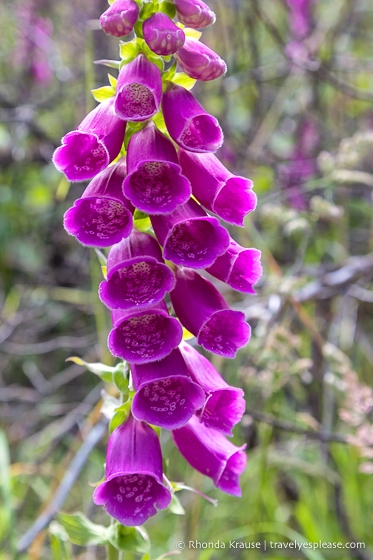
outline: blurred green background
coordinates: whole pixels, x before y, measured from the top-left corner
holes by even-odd
[[[218,22],[203,33],[203,40],[227,61],[229,71],[224,78],[197,86],[193,91],[207,110],[218,117],[225,133],[225,143],[218,155],[235,174],[252,178],[259,204],[242,229],[229,227],[231,235],[243,245],[261,249],[264,272],[255,296],[243,296],[220,285],[232,307],[245,311],[253,331],[251,343],[233,361],[211,358],[230,383],[245,388],[247,412],[233,439],[238,446],[247,443],[248,465],[242,477],[243,498],[225,496],[181,459],[166,433],[161,434],[169,479],[183,482],[220,501],[217,508],[188,490],[178,494],[186,515],[161,512],[145,524],[152,542],[151,558],[176,550],[177,541],[224,542],[261,542],[261,549],[183,549],[181,559],[251,559],[368,560],[373,557],[373,341],[373,225],[372,202],[373,176],[373,4],[368,0],[310,0],[305,32],[300,33],[295,0],[210,0]],[[86,185],[68,183],[51,165],[51,156],[64,134],[73,129],[96,104],[88,90],[107,84],[107,68],[92,64],[93,60],[118,58],[117,41],[100,32],[97,19],[107,6],[106,1],[3,0],[0,7],[0,315],[0,560],[23,558],[50,560],[106,558],[104,546],[69,546],[59,524],[49,530],[32,526],[53,504],[65,473],[80,472],[63,501],[63,512],[83,511],[92,521],[108,525],[108,517],[92,503],[92,484],[102,477],[106,438],[99,435],[102,381],[83,367],[65,361],[70,355],[114,365],[105,345],[110,317],[96,295],[101,273],[96,255],[63,232],[62,215]],[[270,548],[270,541],[282,544],[295,542],[365,543],[342,549]],[[74,458],[93,432],[98,442],[80,468],[74,467]],[[30,541],[24,553],[15,552],[25,534]],[[123,559],[140,557],[126,551]]]

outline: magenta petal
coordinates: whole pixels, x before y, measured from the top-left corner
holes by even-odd
[[[163,262],[159,245],[151,235],[134,230],[130,237],[113,246],[109,253],[107,265],[107,280],[101,283],[99,289],[99,295],[104,304],[110,308],[127,310],[132,308],[141,309],[154,305],[162,301],[166,293],[172,290],[175,284],[175,278],[173,272]]]
[[[180,146],[188,151],[197,152],[214,152],[223,144],[223,133],[217,119],[205,111],[192,94],[184,88],[175,84],[170,83],[163,95],[162,100],[162,105],[165,122],[169,133],[173,140]]]
[[[253,286],[260,278],[262,273],[262,267],[260,262],[261,252],[254,248],[244,248],[231,239],[231,242],[226,252],[215,261],[210,267],[206,269],[211,275],[226,283],[236,290],[247,293],[254,294],[256,293]]]
[[[194,154],[181,149],[179,152],[179,157],[183,172],[189,180],[192,186],[193,194],[202,205],[208,210],[213,212],[226,221],[239,226],[243,226],[244,217],[256,208],[256,196],[252,189],[253,185],[252,181],[243,177],[235,176],[227,170],[214,154]]]
[[[131,32],[137,20],[139,13],[139,8],[137,4],[134,0],[115,0],[105,12],[100,16],[100,26],[105,33],[117,37],[122,37]]]
[[[178,20],[185,25],[192,28],[202,29],[214,23],[216,18],[215,13],[201,0],[173,0],[176,7]]]
[[[83,193],[81,198],[75,201],[74,206],[67,211],[64,216],[64,226],[68,233],[75,236],[84,245],[100,247],[107,247],[118,242],[123,238],[128,236],[131,232],[133,224],[132,216],[134,209],[131,203],[124,196],[122,192],[122,184],[126,174],[125,160],[121,159],[118,163],[107,168],[94,178]]]
[[[184,72],[189,76],[195,79],[203,81],[207,81],[215,79],[226,73],[227,67],[225,62],[218,54],[195,38],[190,37],[186,37],[185,43],[175,54],[175,58]]]
[[[69,181],[83,181],[91,178],[104,169],[118,156],[123,142],[127,124],[117,117],[114,112],[114,98],[110,98],[102,103],[88,114],[76,130],[65,135],[62,139],[62,146],[56,149],[53,155],[53,162],[57,169],[65,174]]]
[[[204,268],[213,263],[217,257],[225,252],[229,243],[229,235],[216,218],[208,216],[194,200],[190,199],[186,204],[179,206],[172,213],[165,215],[150,216],[155,234],[163,248],[164,259],[170,260],[176,264],[193,268]]]
[[[143,524],[148,518],[156,514],[158,509],[166,509],[171,501],[171,493],[163,484],[162,478],[163,474],[161,448],[157,434],[152,428],[143,422],[139,422],[130,416],[126,422],[114,430],[109,439],[106,462],[106,481],[99,484],[94,492],[93,499],[97,505],[103,505],[107,512],[125,526],[134,526]]]
[[[197,337],[198,343],[208,350],[220,355],[230,358],[234,358],[238,349],[244,346],[249,340],[251,331],[242,312],[231,310],[222,296],[213,284],[192,270],[184,269],[176,271],[176,286],[171,293],[171,298],[176,314],[185,328]]]
[[[114,326],[108,337],[108,346],[111,353],[128,361],[138,364],[142,364],[162,359],[169,354],[172,350],[178,346],[182,338],[182,329],[179,321],[169,315],[167,309],[166,305],[162,303],[141,312],[136,310],[124,311],[125,310],[112,311]]]
[[[188,424],[172,432],[172,436],[180,452],[193,468],[212,479],[216,487],[227,493],[238,497],[242,495],[239,483],[239,477],[245,469],[247,458],[244,452],[246,445],[241,447],[237,447],[227,439],[224,435],[217,431],[208,428],[198,421],[197,417],[192,417]]]
[[[147,59],[143,54],[139,54],[133,61],[123,66],[119,74],[117,85],[115,103],[115,113],[122,119],[130,121],[143,121],[149,119],[158,111],[162,93],[162,82],[161,73],[158,67]]]
[[[166,429],[173,429],[185,425],[197,409],[203,406],[205,399],[204,391],[200,386],[193,382],[188,373],[185,363],[179,350],[175,349],[171,354],[162,360],[143,365],[131,365],[131,371],[136,392],[132,406],[132,411],[135,417]]]
[[[182,47],[185,41],[185,36],[184,31],[177,26],[175,24],[165,13],[157,12],[148,19],[145,20],[143,24],[143,33],[145,41],[149,48],[155,53],[162,56],[167,56],[172,54]]]
[[[191,187],[189,181],[182,175],[175,149],[171,141],[158,130],[153,123],[149,123],[144,129],[133,135],[129,143],[127,155],[128,171],[128,176],[123,185],[123,192],[137,208],[150,214],[160,214],[172,212],[177,206],[186,202],[191,194]]]
[[[203,388],[207,395],[206,401],[202,410],[198,412],[198,416],[203,424],[208,427],[219,431],[229,436],[232,436],[232,429],[242,418],[245,408],[244,394],[242,389],[234,387],[228,385],[210,362],[196,350],[186,342],[182,342],[180,346],[180,350],[187,366],[191,378]]]

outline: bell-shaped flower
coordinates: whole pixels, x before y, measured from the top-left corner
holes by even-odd
[[[146,127],[132,136],[129,142],[127,156],[128,175],[123,185],[123,191],[126,197],[139,209],[150,214],[160,214],[172,212],[178,205],[183,204],[188,200],[191,194],[191,187],[189,182],[181,172],[176,151],[171,141],[157,129],[154,123],[150,122]]]
[[[143,24],[143,31],[144,39],[149,48],[155,53],[162,56],[167,56],[172,54],[182,47],[185,41],[185,36],[184,31],[177,26],[175,24],[167,15],[161,12],[157,12],[148,19],[145,20]]]
[[[128,237],[132,231],[133,223],[132,215],[135,209],[128,199],[123,195],[122,188],[123,181],[126,175],[126,167],[125,160],[121,159],[115,164],[107,168],[94,177],[79,199],[75,201],[73,206],[64,214],[64,226],[68,233],[75,236],[83,245],[101,247],[107,247],[119,242],[123,238]]]
[[[176,280],[176,286],[171,293],[171,299],[176,314],[185,328],[197,337],[198,344],[202,345],[207,350],[229,358],[234,358],[238,349],[246,345],[250,337],[250,326],[246,323],[244,313],[230,309],[224,298],[211,282],[202,277],[194,271],[186,269],[175,270]]]
[[[256,196],[252,189],[253,185],[252,181],[246,178],[234,175],[221,163],[217,157],[212,154],[196,154],[185,150],[179,149],[179,159],[183,172],[189,180],[192,186],[192,191],[197,200],[208,210],[214,213],[227,222],[240,226],[244,226],[244,217],[255,209],[257,200]]]
[[[215,13],[201,0],[174,0],[174,4],[176,5],[177,17],[180,22],[189,27],[192,28],[202,29],[214,23],[216,18]]]
[[[203,406],[205,399],[205,394],[202,388],[190,378],[185,362],[179,350],[175,349],[167,357],[162,360],[142,365],[131,364],[131,370],[133,382],[136,393],[132,405],[132,411],[135,417],[166,429],[173,429],[185,425],[195,412]]]
[[[143,54],[139,54],[133,61],[122,67],[119,74],[117,84],[115,102],[115,113],[122,119],[129,121],[143,121],[149,119],[158,111],[162,94],[162,80],[161,73],[158,67],[147,59]]]
[[[191,37],[186,37],[185,43],[175,54],[175,58],[184,72],[189,76],[195,79],[203,81],[207,81],[215,79],[226,73],[227,67],[226,63],[218,54],[195,38]]]
[[[100,283],[99,297],[108,308],[127,310],[132,308],[141,309],[154,305],[162,301],[166,293],[172,290],[175,284],[175,276],[169,267],[165,265],[161,255],[161,251],[158,243],[151,235],[133,230],[130,236],[112,247],[109,253],[107,263],[107,280]]]
[[[134,309],[129,311],[123,310],[113,310],[112,315],[114,327],[109,334],[108,341],[108,348],[113,355],[137,364],[142,364],[162,359],[169,354],[172,350],[178,346],[182,338],[182,328],[178,320],[169,315],[166,303],[162,302],[161,303],[142,311]]]
[[[202,409],[196,413],[203,424],[208,427],[219,431],[229,436],[232,436],[232,428],[242,419],[245,409],[244,393],[242,389],[228,385],[211,363],[195,349],[190,345],[183,341],[180,346],[180,350],[188,369],[191,378],[203,388],[207,396],[206,400]]]
[[[194,416],[186,425],[172,432],[173,439],[180,452],[192,467],[204,475],[212,478],[214,485],[223,491],[234,496],[240,497],[242,494],[239,482],[239,478],[246,466],[247,457],[244,451],[247,446],[237,447],[231,442],[221,433],[205,426]]]
[[[178,265],[194,268],[204,268],[211,265],[217,257],[225,252],[229,244],[229,235],[226,229],[221,226],[217,218],[208,216],[204,210],[191,198],[186,204],[177,207],[171,214],[151,216],[152,226],[159,242],[163,247],[163,255],[165,259],[170,260]]]
[[[223,144],[223,133],[217,119],[205,111],[198,101],[194,98],[193,94],[182,87],[173,83],[169,83],[166,90],[163,95],[162,102],[163,113],[168,132],[173,140],[180,146],[188,151],[197,152],[214,152]]]
[[[130,415],[126,422],[115,429],[112,433],[109,440],[106,458],[105,481],[100,483],[96,488],[93,495],[95,505],[103,505],[105,510],[122,524],[126,526],[135,526],[142,525],[149,517],[153,516],[160,510],[166,509],[171,501],[171,492],[163,485],[163,477],[162,454],[159,439],[155,431],[145,423],[137,421]]]
[[[260,260],[261,253],[258,249],[252,248],[246,248],[241,246],[232,239],[230,245],[225,253],[216,259],[214,263],[206,269],[211,275],[228,284],[234,289],[244,293],[255,294],[253,286],[260,278],[262,273],[262,268]]]
[[[62,145],[56,149],[53,155],[53,163],[60,172],[64,173],[69,181],[83,181],[91,178],[104,169],[117,157],[121,149],[125,135],[126,123],[114,113],[114,98],[108,98],[87,115],[75,131],[70,132],[61,139]]]
[[[100,26],[103,31],[108,34],[117,37],[123,37],[131,32],[137,20],[139,13],[139,5],[133,0],[115,0],[105,12],[100,16]]]

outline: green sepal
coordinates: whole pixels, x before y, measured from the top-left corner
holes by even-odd
[[[145,213],[136,209],[134,215],[134,225],[137,230],[142,232],[146,232],[147,231],[152,227],[151,222],[149,216]]]
[[[139,15],[139,19],[143,21],[147,19],[157,11],[157,6],[154,5],[154,1],[150,1],[152,2],[146,2],[144,3]]]
[[[172,498],[169,507],[170,512],[176,515],[185,515],[185,511],[179,500],[175,494],[172,494]]]
[[[178,72],[180,73],[175,73],[171,81],[176,84],[181,86],[188,90],[190,90],[193,88],[197,81],[196,79],[190,77],[186,74],[182,72]]]
[[[57,513],[57,519],[67,532],[69,539],[73,544],[81,546],[104,545],[108,543],[108,537],[107,535],[108,529],[104,526],[93,523],[81,512],[78,512],[74,514]]]
[[[121,43],[119,48],[120,56],[122,60],[120,67],[134,60],[140,51],[140,47],[139,40],[135,37],[132,41]]]
[[[153,121],[156,125],[159,130],[164,134],[168,135],[168,131],[165,123],[162,111],[159,111],[152,119]]]
[[[113,76],[111,74],[107,74],[109,81],[110,84],[112,88],[116,89],[117,79]]]
[[[176,15],[176,7],[174,3],[169,1],[162,1],[158,3],[158,7],[157,11],[164,13],[170,17],[172,20]]]
[[[131,407],[131,400],[128,400],[127,402],[120,406],[116,408],[112,417],[109,424],[109,432],[112,433],[115,429],[126,421],[130,413]]]
[[[163,80],[164,82],[168,81],[172,81],[176,73],[177,67],[177,65],[176,60],[168,69],[168,70],[164,72],[163,76]]]
[[[117,523],[115,523],[109,527],[107,531],[107,537],[109,542],[117,549],[137,553],[147,553],[150,549],[150,540],[147,533],[143,527],[125,527]]]
[[[128,122],[127,124],[125,137],[124,142],[125,149],[127,150],[129,142],[132,136],[137,132],[141,130],[146,126],[147,122],[148,121],[143,121],[139,122]]]
[[[95,100],[99,102],[105,101],[107,99],[114,96],[115,94],[115,90],[116,89],[111,86],[105,86],[91,90],[91,92]]]

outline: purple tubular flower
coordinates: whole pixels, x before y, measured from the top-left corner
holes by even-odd
[[[253,183],[249,179],[234,175],[221,163],[217,157],[212,154],[196,154],[180,149],[179,154],[180,164],[184,173],[191,183],[193,194],[206,209],[214,213],[227,222],[240,226],[244,226],[244,217],[249,213],[255,209],[257,200],[255,193],[252,191]]]
[[[245,316],[242,312],[231,310],[222,296],[212,283],[202,277],[193,270],[184,269],[175,271],[177,280],[175,289],[171,293],[171,299],[176,314],[185,328],[197,337],[198,344],[202,345],[207,350],[229,358],[234,358],[237,350],[245,345],[250,337],[250,327],[245,321]]]
[[[153,228],[158,240],[163,247],[163,258],[170,260],[176,264],[193,268],[204,268],[212,264],[216,258],[225,252],[229,244],[229,235],[226,229],[221,226],[217,218],[207,216],[204,210],[191,198],[187,203],[177,208],[172,213],[165,215],[150,216]]]
[[[243,248],[232,239],[227,250],[222,256],[218,257],[214,263],[210,267],[206,269],[211,275],[228,284],[234,289],[244,293],[255,294],[253,286],[260,278],[262,273],[262,267],[260,262],[261,252],[254,248]]]
[[[143,22],[143,33],[145,41],[150,49],[155,53],[162,56],[166,56],[175,53],[178,49],[182,47],[185,41],[185,35],[183,30],[176,26],[174,22],[164,13],[159,12],[154,14],[148,19]]]
[[[131,372],[136,393],[132,405],[132,412],[135,417],[166,429],[174,429],[185,425],[197,409],[203,407],[205,396],[203,389],[190,378],[186,365],[179,350],[175,349],[171,354],[162,360],[144,365],[131,365]]]
[[[242,389],[234,387],[228,385],[210,362],[189,344],[182,342],[180,346],[180,350],[188,369],[191,378],[203,388],[207,395],[206,401],[202,409],[197,414],[203,424],[208,427],[219,431],[229,436],[232,436],[232,429],[241,419],[245,410],[244,393]]]
[[[163,262],[159,245],[155,239],[150,235],[133,230],[130,237],[113,246],[109,252],[107,264],[107,280],[100,283],[99,292],[100,298],[109,308],[127,310],[132,308],[141,309],[157,304],[162,300],[167,292],[172,290],[175,284],[175,278],[173,272]]]
[[[125,160],[121,159],[115,164],[107,168],[94,177],[80,198],[75,201],[73,206],[64,214],[64,227],[68,233],[75,236],[83,245],[101,247],[107,247],[130,235],[133,225],[132,215],[135,209],[127,198],[123,197],[122,184],[126,174],[126,167]]]
[[[171,141],[158,130],[152,121],[142,130],[134,134],[129,142],[127,156],[128,176],[123,185],[123,191],[126,197],[139,209],[150,214],[160,214],[172,212],[178,205],[183,204],[188,200],[191,194],[191,187],[189,181],[182,175],[176,151]]]
[[[207,113],[191,93],[184,88],[175,84],[170,83],[163,95],[162,101],[162,105],[165,122],[169,133],[173,140],[180,146],[188,151],[197,152],[214,152],[223,144],[223,133],[217,119],[211,115]]]
[[[169,506],[171,499],[171,493],[163,484],[162,479],[163,475],[161,447],[156,432],[144,422],[140,422],[130,416],[125,423],[116,428],[110,436],[106,459],[106,480],[97,486],[93,495],[93,500],[96,505],[103,505],[107,512],[125,526],[135,526],[143,524],[147,519],[157,513],[157,509],[162,510]]]
[[[115,100],[115,111],[118,117],[125,120],[132,121],[143,121],[149,119],[158,111],[162,93],[162,82],[161,73],[158,67],[147,59],[143,54],[139,54],[134,60],[123,67],[119,74],[117,85],[117,92]]]
[[[174,4],[176,5],[177,15],[178,20],[185,25],[192,28],[202,29],[214,23],[216,18],[215,13],[201,0],[174,0]]]
[[[134,0],[115,0],[113,4],[100,16],[100,26],[103,31],[108,34],[117,37],[122,37],[131,32],[137,20],[139,13],[139,7]]]
[[[175,54],[175,58],[184,72],[189,76],[195,79],[203,81],[207,81],[215,79],[226,73],[227,67],[225,62],[218,54],[195,38],[187,37],[184,44]]]
[[[169,354],[173,349],[177,347],[182,339],[182,328],[178,320],[169,315],[166,303],[162,302],[154,306],[142,311],[136,309],[127,311],[121,309],[112,311],[112,315],[114,327],[109,334],[108,341],[108,348],[113,355],[137,364],[142,364],[162,359]]]
[[[69,181],[83,181],[91,178],[104,169],[117,157],[121,149],[125,135],[126,123],[114,113],[114,97],[104,101],[88,114],[75,131],[70,132],[61,139],[62,146],[56,149],[53,155],[53,163],[60,172],[64,173]]]
[[[239,477],[246,467],[247,457],[244,451],[247,446],[237,447],[232,443],[222,434],[203,425],[196,417],[192,417],[188,424],[172,432],[173,439],[180,452],[193,468],[205,475],[211,477],[216,487],[227,493],[237,497],[242,495],[241,489],[239,483]]]

